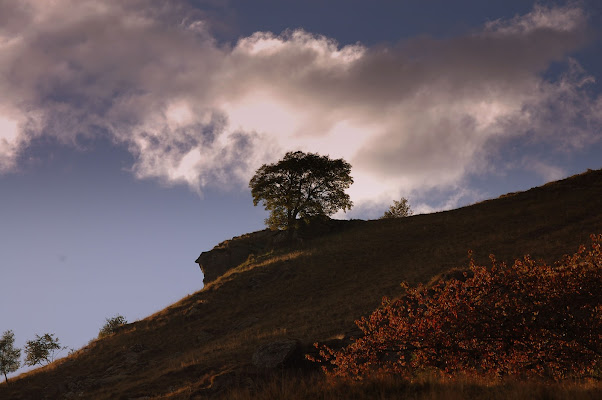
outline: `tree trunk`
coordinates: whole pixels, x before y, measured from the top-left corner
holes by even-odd
[[[297,211],[293,210],[294,211],[289,211],[288,215],[287,228],[287,235],[289,240],[292,240],[295,232],[296,230],[296,217],[298,213]]]
[[[5,377],[5,380],[8,387],[9,384],[6,372],[4,371],[3,373]]]

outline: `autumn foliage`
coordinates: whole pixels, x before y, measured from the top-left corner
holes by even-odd
[[[527,256],[510,266],[498,262],[491,256],[492,266],[488,268],[470,262],[470,271],[461,279],[440,280],[431,285],[408,288],[402,297],[394,301],[384,298],[381,306],[369,316],[355,322],[365,335],[338,352],[322,346],[320,353],[328,375],[358,379],[379,374],[410,376],[418,371],[430,370],[448,374],[464,373],[500,376],[510,375],[521,378],[538,377],[556,380],[579,377],[600,377],[602,362],[602,235],[593,236],[590,250],[583,246],[573,256],[567,256],[553,266],[534,260]]]

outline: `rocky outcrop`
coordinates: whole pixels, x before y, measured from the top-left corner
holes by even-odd
[[[339,231],[365,221],[358,221],[335,220],[325,217],[312,219],[309,223],[300,222],[299,228],[291,235],[286,231],[273,230],[267,229],[236,237],[219,244],[209,251],[202,252],[195,262],[200,266],[204,276],[203,281],[205,285],[215,280],[227,272],[248,260],[250,256],[257,256],[267,253],[272,250],[280,249],[289,246],[297,245],[305,241]]]
[[[276,246],[286,240],[286,233],[282,231],[273,231],[269,229],[259,231],[241,236],[222,242],[209,251],[202,252],[195,262],[199,265],[203,273],[204,277],[203,281],[205,285],[215,280],[231,269],[245,262],[250,256],[254,256],[268,252]]]

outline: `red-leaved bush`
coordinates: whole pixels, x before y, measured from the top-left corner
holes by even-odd
[[[591,250],[581,246],[577,253],[566,257],[552,266],[533,260],[527,256],[510,266],[497,262],[491,257],[493,265],[488,268],[470,263],[470,272],[464,274],[464,279],[440,280],[428,287],[408,288],[404,296],[394,301],[383,299],[383,305],[366,318],[355,322],[365,335],[340,351],[334,351],[326,347],[319,347],[322,360],[332,364],[324,368],[328,375],[359,379],[375,374],[391,374],[410,376],[418,371],[434,369],[449,374],[460,372],[502,376],[509,375],[523,378],[536,376],[556,379],[599,376],[602,365],[602,235],[593,235]]]

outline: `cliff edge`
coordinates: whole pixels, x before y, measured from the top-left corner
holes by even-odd
[[[322,218],[315,218],[308,222],[300,222],[300,226],[290,238],[287,231],[266,229],[236,237],[222,242],[209,251],[202,252],[195,261],[199,266],[204,276],[203,281],[205,285],[217,279],[231,269],[245,262],[252,256],[256,257],[271,251],[293,246],[298,246],[307,241],[333,233],[339,232],[353,226],[365,222],[361,220],[336,220],[326,217]]]

